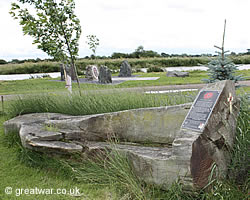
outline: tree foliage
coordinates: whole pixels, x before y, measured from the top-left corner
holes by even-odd
[[[88,39],[87,44],[89,45],[90,51],[91,49],[95,57],[96,54],[96,51],[97,47],[99,44],[99,39],[95,36],[97,35],[88,35],[87,38]]]
[[[235,72],[238,68],[229,58],[225,57],[223,58],[220,52],[219,54],[217,58],[213,60],[210,61],[207,66],[208,67],[208,71],[209,79],[208,79],[203,80],[208,83],[210,83],[222,80],[232,80],[236,82],[237,82],[240,80],[242,80],[242,78],[240,75],[236,76],[235,73]]]
[[[8,64],[8,62],[3,59],[0,59],[0,65]]]
[[[157,53],[157,52],[150,50],[144,50],[144,47],[140,45],[140,46],[137,47],[134,52],[128,54],[124,53],[114,52],[111,56],[111,58],[147,58],[151,57],[152,58],[156,57],[160,57],[162,56]]]
[[[75,5],[74,0],[60,0],[60,3],[57,3],[53,0],[17,0],[23,4],[29,4],[34,7],[36,13],[32,15],[30,11],[26,8],[22,8],[16,3],[12,3],[12,7],[10,13],[15,19],[19,19],[24,33],[25,35],[29,35],[34,38],[33,43],[38,45],[38,49],[41,49],[56,60],[62,61],[66,63],[71,63],[75,60],[78,53],[78,41],[80,37],[81,31],[80,21],[74,13]]]
[[[74,13],[75,5],[74,0],[59,0],[59,4],[54,0],[16,0],[19,2],[26,5],[30,5],[35,10],[35,14],[31,14],[31,11],[26,8],[22,8],[16,3],[12,3],[12,7],[10,13],[14,19],[19,19],[24,34],[32,36],[34,38],[33,43],[38,45],[37,47],[45,52],[56,60],[60,61],[65,64],[69,65],[71,68],[71,77],[77,80],[80,93],[80,86],[76,68],[75,63],[76,58],[78,55],[78,42],[81,34],[81,30],[80,21]]]

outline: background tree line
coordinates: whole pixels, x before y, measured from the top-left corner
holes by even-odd
[[[198,54],[192,55],[184,53],[182,54],[170,54],[162,52],[160,54],[152,50],[144,50],[144,46],[139,46],[135,51],[131,53],[127,53],[115,52],[110,55],[112,56],[96,56],[93,54],[90,56],[86,56],[83,58],[79,58],[76,60],[89,59],[114,59],[125,58],[123,59],[130,58],[158,58],[163,57],[161,58],[166,58],[181,57],[179,58],[188,57],[213,57],[217,55],[207,54]],[[52,58],[49,58],[43,59],[37,58],[35,59],[25,59],[21,60],[17,59],[13,59],[9,62],[3,59],[0,59],[0,65],[2,65],[10,63],[14,64],[29,63],[37,63],[42,61],[49,62],[53,62],[56,60]],[[250,51],[243,53],[239,53],[231,52],[230,56],[239,56],[250,55]],[[236,64],[242,64],[242,62],[236,60]]]

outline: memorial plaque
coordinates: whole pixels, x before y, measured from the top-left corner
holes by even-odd
[[[95,66],[93,66],[92,69],[93,78],[97,80],[98,80],[99,72],[98,68]]]
[[[189,129],[201,132],[203,131],[206,124],[210,116],[217,101],[219,97],[221,92],[219,91],[208,91],[202,90],[198,95],[190,110],[185,119],[182,125],[182,128]]]

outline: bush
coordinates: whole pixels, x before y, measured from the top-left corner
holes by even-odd
[[[60,67],[59,63],[53,62],[39,62],[37,63],[32,63],[14,64],[9,64],[5,65],[0,68],[0,74],[22,74],[39,73],[43,73],[56,72],[60,71]]]
[[[0,65],[8,64],[6,63],[8,62],[2,59],[0,59]]]
[[[163,68],[169,67],[182,66],[196,66],[200,64],[204,65],[208,64],[210,60],[209,57],[202,56],[204,57],[171,57],[163,58],[159,57],[151,58],[126,58],[128,61],[132,68],[148,68],[156,66]],[[0,74],[12,74],[19,73],[17,74],[26,73],[44,73],[60,71],[60,67],[59,63],[54,62],[50,61],[44,61],[42,62],[32,63],[12,64],[8,64],[1,66],[0,70]],[[80,75],[85,70],[88,65],[104,65],[113,70],[119,69],[124,59],[118,58],[116,59],[98,59],[94,60],[88,59],[80,59],[76,61],[76,67]],[[238,56],[230,57],[236,64],[250,64],[250,55],[246,55],[242,56]],[[116,56],[119,57],[119,54]]]
[[[149,67],[147,70],[148,73],[153,72],[163,72],[164,70],[159,67]]]

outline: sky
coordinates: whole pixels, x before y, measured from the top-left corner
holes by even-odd
[[[100,44],[97,48],[96,55],[109,56],[114,52],[131,53],[141,44],[145,50],[152,50],[160,53],[164,52],[170,54],[215,54],[214,44],[221,47],[224,22],[225,18],[227,21],[225,43],[225,49],[235,53],[246,52],[250,47],[250,31],[249,18],[250,0],[75,0],[76,8],[75,12],[80,20],[82,29],[82,34],[79,43],[79,58],[92,55],[86,42],[87,40],[86,36],[92,34],[97,36],[100,40]],[[9,13],[11,6],[11,2],[17,2],[14,0],[0,0],[0,36],[1,40],[0,47],[0,58],[9,61],[13,59],[23,59],[50,58],[41,50],[37,49],[36,45],[32,45],[33,40],[30,36],[24,35],[18,21],[13,19]]]

